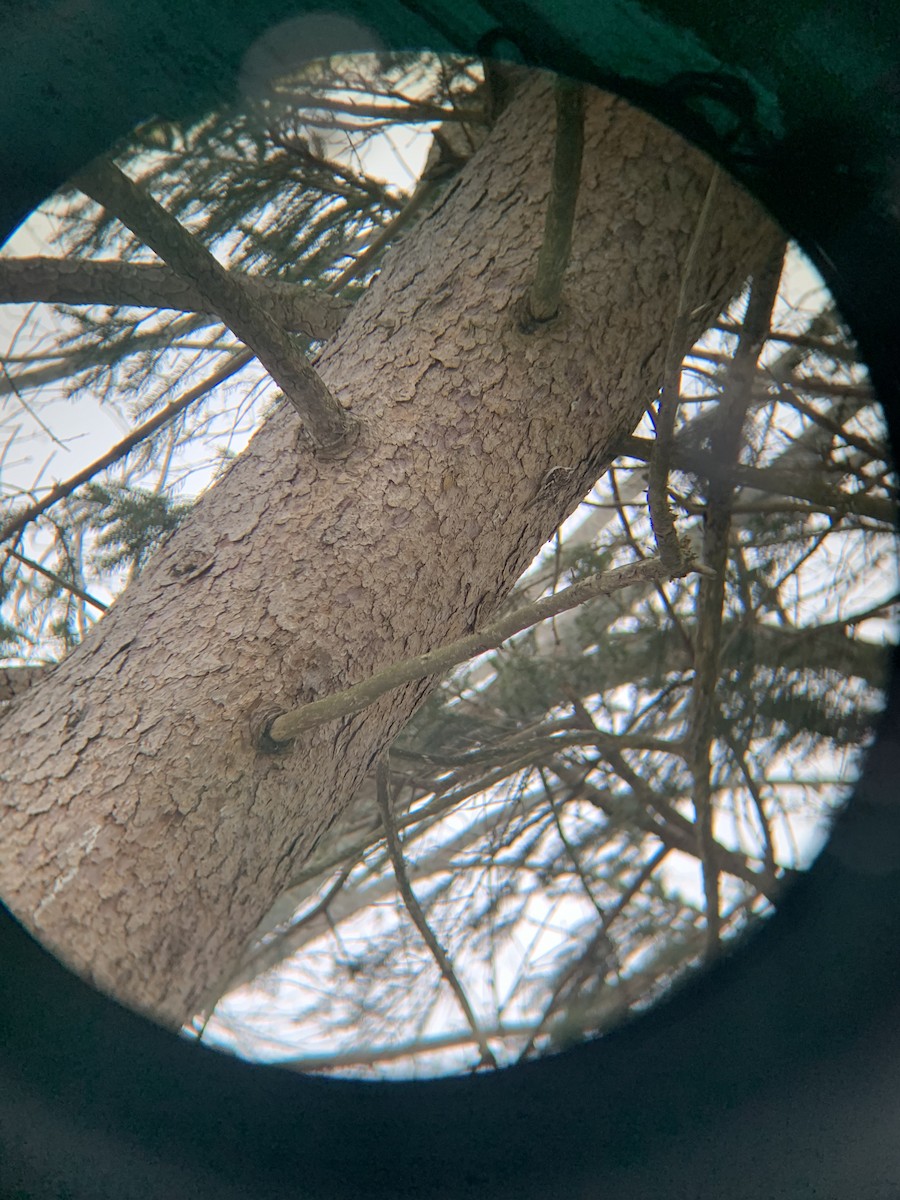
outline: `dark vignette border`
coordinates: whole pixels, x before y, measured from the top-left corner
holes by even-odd
[[[900,1193],[900,695],[896,680],[863,778],[827,849],[769,925],[743,948],[648,1015],[596,1043],[491,1076],[384,1085],[307,1078],[235,1061],[167,1034],[96,993],[65,970],[0,909],[0,1196],[11,1198],[234,1198],[477,1197],[726,1200],[880,1200]],[[900,64],[900,7],[863,0],[745,0],[739,8],[708,0],[357,0],[339,6],[386,45],[491,51],[572,73],[622,92],[703,145],[749,186],[813,256],[859,341],[896,437],[900,406]],[[21,0],[0,12],[0,236],[5,236],[52,188],[130,128],[154,113],[187,116],[230,94],[245,50],[265,29],[313,7],[281,0]]]

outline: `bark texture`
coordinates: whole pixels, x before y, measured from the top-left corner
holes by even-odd
[[[554,132],[552,93],[546,80],[536,80],[507,110],[485,145],[420,226],[406,237],[317,364],[328,389],[364,424],[358,444],[341,463],[316,461],[284,404],[76,652],[27,694],[0,727],[0,893],[51,949],[104,989],[168,1022],[183,1022],[228,970],[259,919],[344,808],[380,751],[402,727],[429,688],[428,680],[407,686],[363,712],[307,733],[280,755],[260,754],[253,737],[263,719],[363,679],[382,666],[463,635],[484,621],[562,518],[572,510],[658,389],[685,262],[712,165],[657,124],[614,98],[588,94],[584,161],[570,264],[559,318],[527,335],[519,330],[519,305],[531,281],[543,227]],[[717,310],[781,236],[751,200],[735,188],[723,185],[700,258],[690,305]]]

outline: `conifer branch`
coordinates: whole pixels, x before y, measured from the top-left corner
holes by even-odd
[[[248,350],[243,350],[201,382],[170,403],[116,444],[105,454],[63,482],[55,484],[43,498],[12,516],[0,529],[0,544],[16,535],[30,523],[100,472],[125,457],[128,453],[198,399],[239,371],[251,361],[254,355]]]
[[[411,919],[425,942],[443,977],[450,987],[477,1042],[481,1056],[480,1065],[497,1069],[497,1062],[481,1029],[464,989],[450,962],[449,957],[431,928],[410,884],[403,856],[402,848],[393,818],[387,757],[383,755],[376,768],[376,783],[378,804],[385,832],[386,842],[398,889]]]
[[[165,309],[219,316],[190,278],[181,276],[165,264],[35,256],[22,258],[0,258],[0,303],[37,303],[142,307]],[[320,289],[229,269],[226,274],[251,296],[257,304],[285,329],[303,333],[316,340],[326,340],[336,332],[351,306]]]
[[[73,581],[67,580],[55,572],[35,560],[16,551],[8,548],[3,552],[7,558],[12,558],[21,564],[41,575],[58,587],[102,612],[108,611],[109,605],[97,599]]]
[[[677,312],[669,338],[664,367],[664,379],[655,422],[656,436],[648,479],[648,502],[650,519],[661,561],[673,567],[679,558],[678,539],[673,516],[668,501],[669,462],[680,395],[681,366],[691,323],[695,315],[688,307],[689,286],[708,223],[719,174],[718,168],[714,166],[682,271]]]
[[[527,318],[536,323],[546,322],[556,316],[559,309],[563,277],[569,261],[576,204],[580,179],[584,137],[584,87],[579,83],[560,77],[555,84],[557,130],[551,183],[542,242],[538,256],[535,277],[527,296]]]
[[[358,423],[337,402],[294,340],[186,228],[110,161],[97,160],[73,180],[82,191],[116,217],[181,277],[190,280],[219,319],[254,353],[303,420],[316,452],[336,457],[350,450],[358,433]]]
[[[747,410],[750,405],[758,359],[768,333],[783,266],[784,244],[753,276],[743,328],[728,375],[725,393],[711,441],[711,457],[720,465],[723,473],[709,482],[704,521],[703,557],[712,574],[700,581],[697,603],[697,629],[694,648],[695,667],[689,740],[696,830],[703,873],[706,914],[706,952],[711,956],[718,949],[721,933],[719,867],[714,830],[710,757],[714,734],[716,688],[718,681],[734,478],[728,471],[738,462]]]
[[[689,547],[685,545],[683,559],[674,572],[663,566],[659,559],[650,558],[609,571],[593,575],[557,593],[521,607],[493,621],[479,631],[413,658],[393,664],[365,680],[347,689],[280,715],[270,722],[262,739],[263,747],[292,740],[301,733],[332,720],[361,711],[386,693],[404,684],[434,675],[442,675],[453,667],[478,655],[497,648],[509,638],[535,624],[601,595],[607,595],[638,583],[654,583],[682,577],[704,569],[692,559]]]

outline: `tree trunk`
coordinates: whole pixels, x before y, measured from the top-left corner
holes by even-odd
[[[554,528],[574,507],[658,391],[687,255],[712,170],[709,162],[651,120],[609,96],[591,92],[573,249],[559,318],[526,335],[518,328],[517,306],[530,281],[542,233],[554,136],[553,103],[546,78],[529,84],[431,214],[405,239],[316,365],[328,387],[364,423],[361,438],[344,462],[315,459],[283,404],[77,651],[22,699],[0,729],[2,779],[0,892],[45,944],[102,988],[168,1022],[182,1023],[228,970],[257,921],[345,806],[376,757],[399,731],[429,688],[410,684],[362,713],[306,734],[282,753],[261,753],[254,738],[265,717],[352,684],[392,662],[438,645],[482,624]],[[715,313],[780,236],[747,196],[723,183],[693,277],[689,307]]]

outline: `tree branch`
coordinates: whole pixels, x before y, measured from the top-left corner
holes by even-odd
[[[720,405],[719,416],[711,441],[711,456],[722,472],[709,482],[704,521],[704,561],[715,574],[700,580],[694,653],[695,670],[689,738],[697,832],[703,876],[706,911],[706,953],[711,956],[719,947],[721,922],[720,913],[718,848],[714,835],[714,812],[711,793],[711,749],[714,737],[714,699],[718,681],[728,548],[734,484],[732,472],[740,452],[746,414],[750,404],[759,355],[766,340],[782,271],[784,252],[783,244],[753,276],[742,333],[728,374],[725,399]]]
[[[680,395],[681,368],[693,315],[688,306],[689,288],[700,246],[706,230],[719,175],[718,167],[714,166],[682,272],[677,314],[669,337],[664,367],[664,380],[655,423],[656,437],[648,477],[648,498],[649,514],[660,560],[672,568],[678,563],[680,551],[674,520],[668,501],[669,462]]]
[[[805,401],[786,380],[775,378],[773,381],[778,392],[785,402],[828,433],[838,438],[846,444],[860,451],[866,456],[876,461],[891,462],[891,452],[886,444],[879,442],[874,442],[853,432],[843,423]]]
[[[332,456],[343,454],[351,447],[358,433],[358,423],[338,404],[291,336],[260,308],[251,294],[171,215],[110,161],[98,160],[74,178],[75,185],[119,219],[179,275],[190,280],[221,320],[250,348],[303,419],[316,451]]]
[[[361,275],[376,262],[377,258],[396,238],[427,206],[440,190],[443,182],[441,179],[422,179],[406,204],[373,238],[363,251],[329,284],[329,290],[338,293],[350,282]]]
[[[109,605],[97,599],[73,581],[68,581],[55,572],[36,561],[8,547],[4,552],[6,558],[12,558],[47,579],[61,589],[68,592],[102,612],[108,611]]]
[[[237,373],[252,360],[253,355],[248,349],[238,354],[200,383],[161,410],[112,447],[108,452],[62,483],[57,483],[40,502],[36,502],[9,519],[0,530],[0,544],[19,533],[22,529],[94,476],[121,459],[175,416],[215,387]]]
[[[253,941],[230,976],[223,991],[231,991],[254,980],[323,935],[326,912],[329,926],[337,926],[367,909],[382,902],[396,890],[396,880],[369,864],[370,874],[378,875],[373,882],[349,890],[338,886],[364,856],[368,857],[378,842],[383,840],[383,826],[380,820],[345,855],[338,853],[338,863],[331,862],[329,870],[342,863],[337,879],[320,901],[298,918],[269,923],[268,913],[265,925],[258,927]],[[455,837],[420,855],[405,867],[411,882],[456,870],[458,854],[496,830],[497,816],[492,810],[489,815],[467,824]],[[408,810],[393,814],[395,829],[409,829],[408,837],[415,837],[428,829],[431,819],[417,811],[411,815]],[[279,898],[292,904],[291,914],[296,914],[309,896],[309,880],[295,889],[290,889]],[[368,816],[371,810],[365,800],[358,808]],[[323,873],[313,867],[310,878],[317,879]],[[296,902],[289,899],[293,891],[297,896]]]
[[[896,521],[897,507],[889,498],[841,491],[823,482],[811,472],[768,467],[756,468],[737,463],[725,464],[715,454],[679,445],[676,440],[670,455],[670,467],[701,476],[709,481],[730,481],[731,485],[778,496],[791,497],[839,513],[848,513],[866,517],[892,527]],[[617,444],[617,451],[624,456],[648,463],[652,460],[654,442],[649,439],[629,436]]]
[[[585,964],[595,962],[599,951],[609,939],[609,930],[614,922],[623,912],[670,853],[672,848],[663,845],[645,864],[610,911],[602,917],[599,927],[580,955],[568,963],[558,977],[542,1012],[517,1060],[521,1062],[527,1058],[533,1049],[537,1039],[546,1033],[566,989],[584,968]]]
[[[293,115],[300,109],[345,113],[369,121],[380,121],[386,124],[398,124],[431,123],[437,121],[470,124],[486,124],[489,116],[483,107],[470,104],[457,106],[431,102],[417,99],[394,105],[367,103],[354,98],[347,99],[340,96],[328,96],[309,93],[278,95],[275,100],[283,99]],[[311,112],[303,113],[300,123],[307,125],[312,123]],[[327,128],[334,128],[333,123],[327,122]]]
[[[28,364],[35,364],[10,379],[5,376],[0,380],[0,396],[36,389],[55,382],[73,377],[90,370],[122,362],[127,357],[133,357],[170,348],[187,348],[190,336],[210,320],[201,314],[190,313],[176,317],[162,328],[140,331],[135,326],[127,337],[127,342],[118,336],[104,343],[79,346],[67,349],[58,347],[46,354],[26,354],[17,359],[8,358],[7,363],[18,368]],[[210,349],[220,350],[213,339]]]
[[[278,1061],[278,1067],[304,1072],[331,1070],[344,1070],[355,1067],[370,1067],[384,1062],[436,1052],[477,1043],[477,1039],[469,1030],[432,1036],[405,1043],[364,1048],[331,1054],[307,1055]],[[498,1025],[484,1031],[484,1036],[491,1039],[504,1040],[520,1038],[530,1032],[526,1025]]]
[[[218,312],[190,279],[179,275],[165,264],[123,262],[115,260],[62,259],[38,256],[26,258],[0,258],[0,303],[40,303],[81,305],[127,306],[177,310],[218,316]],[[315,288],[237,271],[227,271],[227,275],[252,297],[255,303],[283,328],[303,333],[316,340],[327,340],[336,332],[350,307],[348,303]]]
[[[431,928],[410,884],[404,862],[400,840],[393,819],[387,758],[385,754],[379,761],[376,771],[377,795],[379,808],[384,826],[387,846],[398,888],[411,919],[426,943],[440,970],[441,974],[452,990],[478,1044],[481,1056],[480,1065],[497,1069],[496,1061],[485,1036],[481,1031],[466,994],[443,948]]]
[[[566,833],[552,789],[547,779],[546,771],[543,766],[538,766],[537,771],[547,802],[552,814],[557,833],[585,895],[595,910],[602,926],[606,927],[607,916],[595,893],[581,861],[579,853]],[[570,788],[564,803],[574,799],[579,789]]]
[[[560,76],[555,85],[557,130],[551,183],[542,242],[538,257],[535,276],[527,297],[527,324],[547,322],[557,315],[561,296],[563,277],[569,261],[575,210],[580,179],[584,137],[584,90],[582,85]]]
[[[601,757],[627,785],[631,792],[634,811],[629,817],[638,828],[655,837],[664,845],[694,858],[699,858],[697,831],[694,823],[656,793],[645,780],[632,769],[621,754],[611,753],[607,747]],[[714,842],[715,861],[718,869],[746,882],[758,893],[774,904],[783,888],[783,881],[792,877],[794,872],[785,868],[782,878],[777,879],[767,873],[753,870],[745,855]],[[577,784],[584,799],[615,820],[622,820],[621,797],[613,797],[587,781],[583,767],[577,769],[562,759],[556,758],[548,763],[549,768],[564,783]]]
[[[480,631],[413,658],[396,663],[347,689],[280,715],[271,721],[261,739],[260,749],[273,749],[275,744],[290,741],[304,731],[338,718],[361,711],[387,692],[409,682],[444,673],[451,668],[478,655],[497,648],[507,639],[529,627],[597,596],[609,594],[640,582],[659,582],[682,577],[703,569],[685,554],[685,559],[675,572],[668,571],[657,558],[649,559],[589,577],[553,595],[524,606],[490,623]]]
[[[859,360],[858,350],[853,346],[813,332],[794,333],[782,330],[770,330],[768,338],[769,342],[779,342],[815,353],[820,353],[844,362],[856,365]],[[833,308],[829,306],[815,318],[816,329],[824,329],[826,325],[831,334],[836,336],[838,332],[838,322]],[[741,325],[733,321],[719,320],[711,327],[719,331],[736,335],[740,333]]]
[[[342,890],[356,863],[355,858],[342,866],[336,878],[318,903],[300,918],[293,921],[269,940],[261,943],[252,938],[236,966],[229,970],[212,992],[209,999],[199,1007],[193,1021],[194,1026],[198,1028],[198,1040],[202,1039],[214,1011],[225,995],[245,984],[249,984],[278,965],[297,950],[297,938],[322,915],[328,916],[330,906]]]

